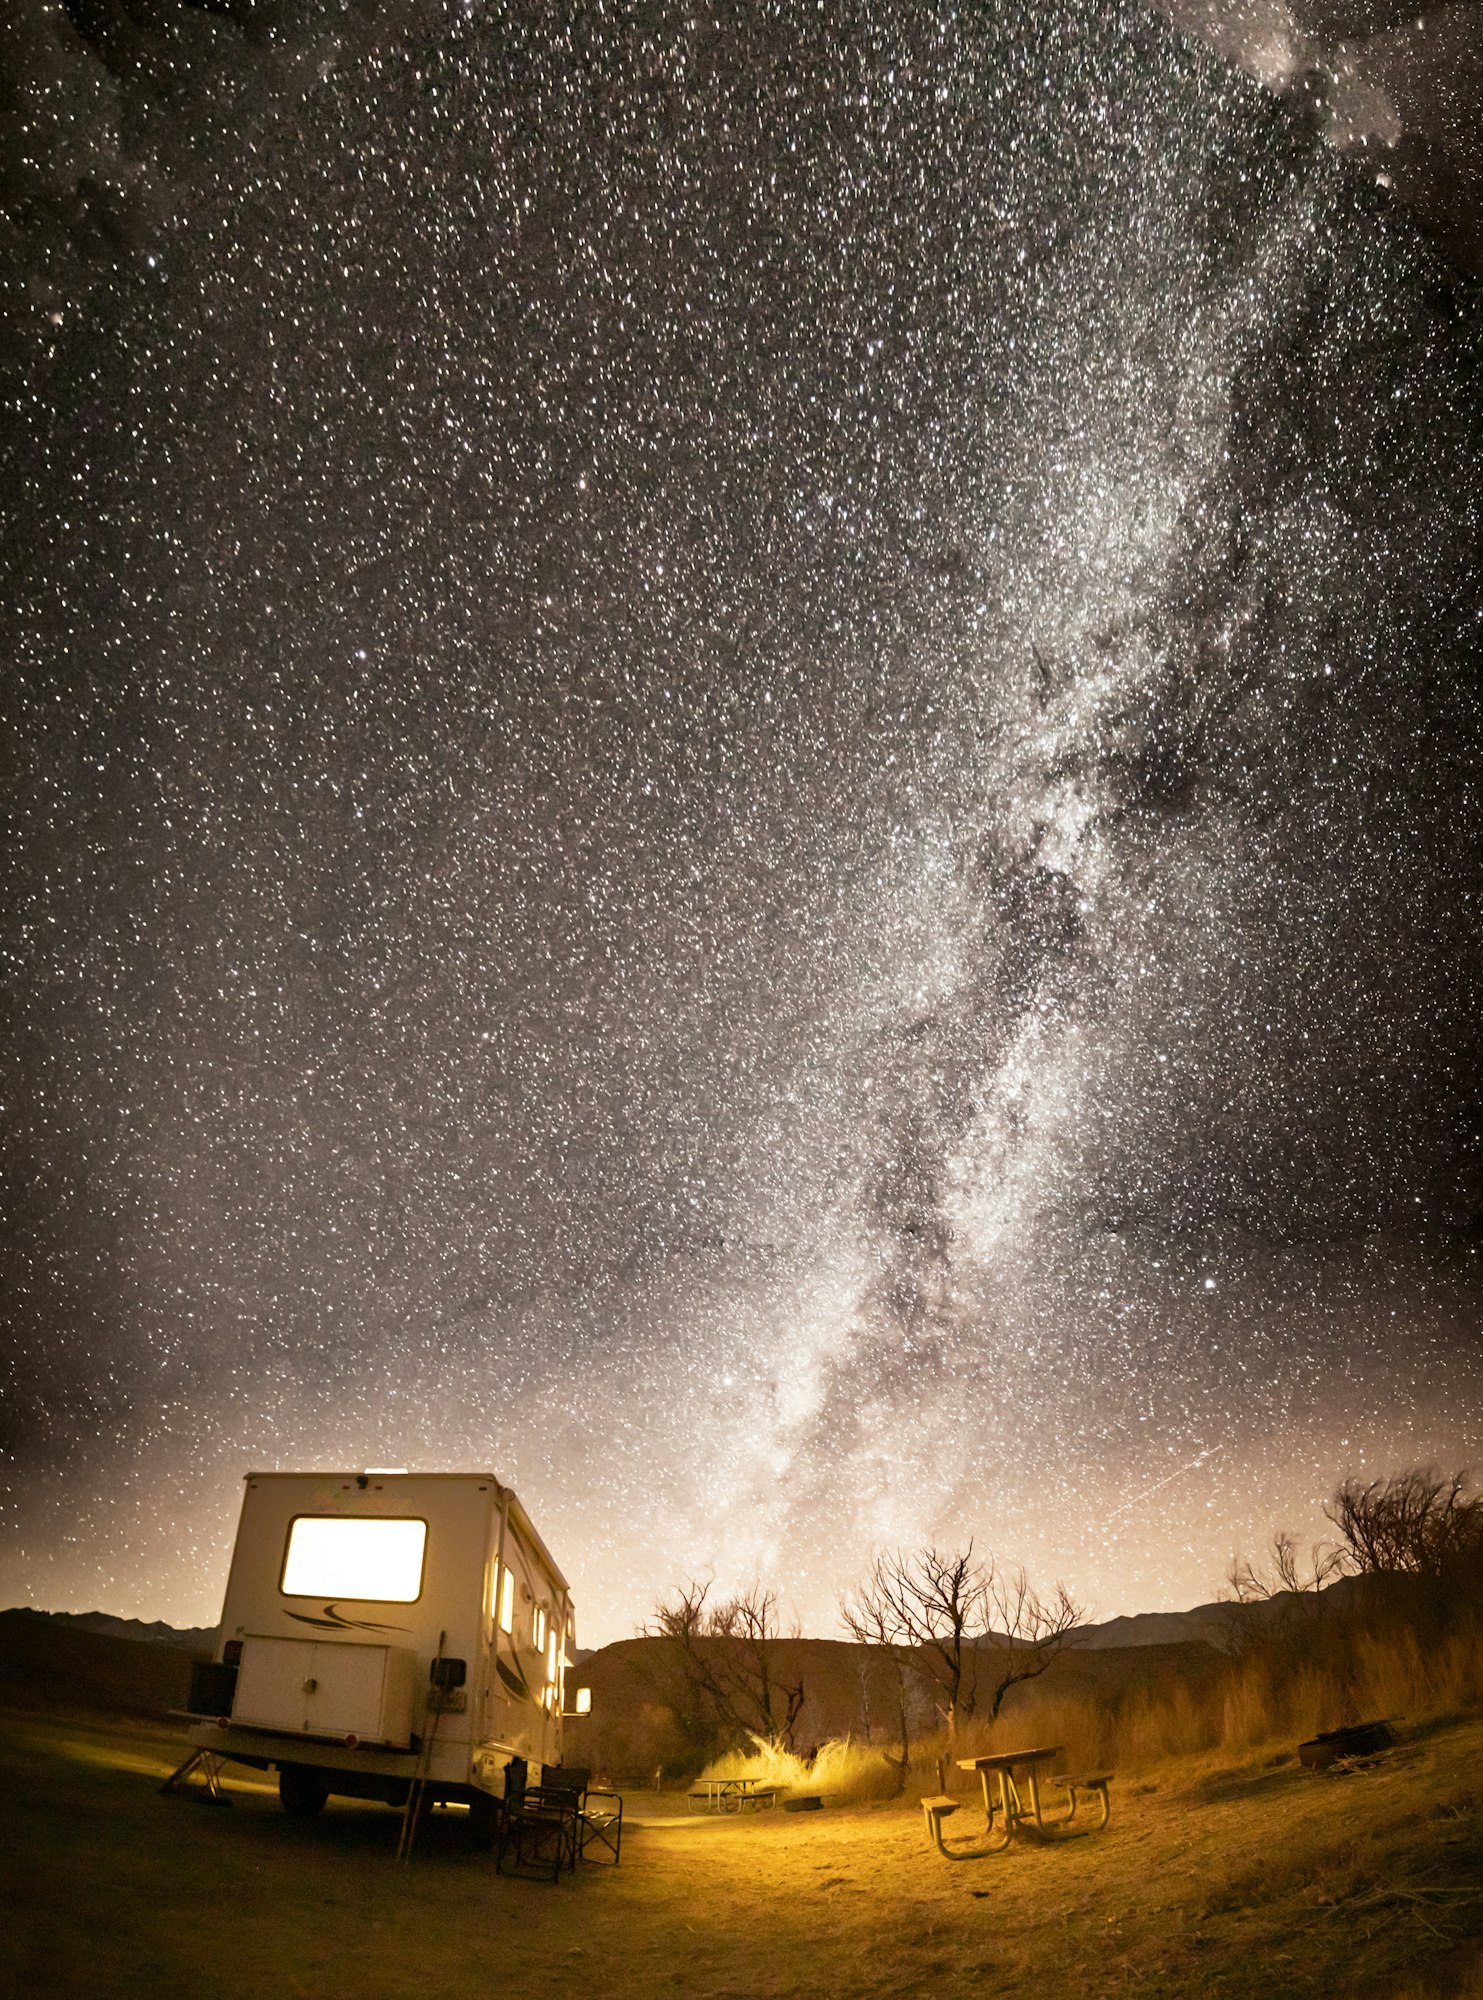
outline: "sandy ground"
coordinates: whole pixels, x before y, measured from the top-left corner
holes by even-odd
[[[410,1869],[395,1864],[397,1820],[386,1808],[335,1803],[318,1822],[292,1823],[251,1773],[231,1781],[233,1809],[219,1811],[157,1790],[182,1749],[166,1731],[140,1724],[14,1714],[0,1719],[0,1780],[9,1837],[0,1845],[0,1992],[69,1996],[314,1996],[314,2000],[536,1994],[552,1986],[622,2000],[663,1994],[749,1996],[1077,1993],[1157,1995],[1476,1995],[1483,1922],[1483,1722],[1432,1728],[1365,1770],[1315,1777],[1294,1765],[1189,1771],[1114,1786],[1113,1825],[1093,1838],[951,1866],[929,1849],[915,1807],[718,1819],[680,1817],[683,1801],[640,1796],[619,1869],[588,1866],[558,1885],[498,1879],[456,1815],[435,1814]]]

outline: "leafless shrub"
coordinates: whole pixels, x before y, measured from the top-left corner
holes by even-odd
[[[1296,1538],[1284,1529],[1273,1534],[1267,1564],[1259,1567],[1243,1554],[1231,1558],[1222,1595],[1228,1611],[1223,1623],[1224,1649],[1235,1658],[1286,1638],[1293,1623],[1310,1615],[1324,1591],[1345,1570],[1342,1552],[1331,1543],[1313,1543],[1305,1560],[1300,1554]]]
[[[1305,1565],[1294,1536],[1284,1529],[1273,1534],[1270,1550],[1270,1570],[1258,1571],[1246,1557],[1234,1558],[1226,1577],[1236,1602],[1247,1603],[1265,1602],[1284,1593],[1296,1597],[1319,1595],[1344,1569],[1343,1553],[1331,1544],[1316,1543],[1311,1546]]]
[[[1415,1467],[1391,1477],[1366,1483],[1351,1478],[1342,1484],[1324,1510],[1341,1537],[1341,1563],[1350,1574],[1409,1574],[1434,1583],[1448,1583],[1483,1563],[1483,1497],[1471,1492],[1466,1471],[1444,1476],[1431,1467]]]

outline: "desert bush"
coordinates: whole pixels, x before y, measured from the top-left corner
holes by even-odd
[[[1299,1742],[1328,1729],[1377,1716],[1414,1721],[1483,1706],[1483,1630],[1474,1626],[1429,1649],[1406,1626],[1333,1619],[1261,1654],[1227,1661],[1218,1672],[1199,1682],[1173,1675],[1159,1684],[1118,1697],[1098,1689],[1023,1688],[1001,1717],[960,1723],[956,1750],[943,1729],[914,1743],[903,1786],[909,1798],[947,1788],[969,1794],[977,1780],[956,1769],[955,1759],[1037,1743],[1063,1746],[1066,1768],[1106,1768],[1126,1777],[1217,1757],[1241,1762],[1293,1751]],[[849,1743],[825,1746],[813,1773],[795,1759],[719,1760],[710,1769],[823,1791],[848,1804],[899,1796],[900,1780],[894,1759]]]
[[[786,1791],[823,1794],[836,1804],[859,1805],[894,1798],[900,1789],[900,1769],[884,1752],[844,1739],[823,1743],[810,1761],[765,1738],[752,1735],[750,1749],[733,1749],[710,1761],[702,1775],[709,1777],[744,1777],[756,1780],[759,1785]]]
[[[710,1748],[709,1744],[698,1745],[688,1739],[672,1708],[660,1702],[643,1702],[627,1715],[605,1718],[600,1748],[594,1751],[608,1775],[618,1776],[629,1782],[648,1781],[657,1767],[674,1776],[686,1776],[700,1769]]]
[[[1403,1626],[1360,1634],[1355,1641],[1353,1670],[1358,1707],[1370,1714],[1419,1717],[1459,1712],[1483,1706],[1483,1628],[1473,1621],[1450,1631],[1428,1634]]]
[[[845,1738],[826,1744],[813,1768],[792,1754],[766,1700],[753,1713],[770,1716],[775,1749],[755,1744],[706,1767],[779,1785],[808,1785],[850,1803],[971,1785],[954,1759],[1036,1743],[1063,1745],[1068,1765],[1110,1767],[1127,1774],[1182,1760],[1286,1753],[1313,1734],[1372,1718],[1420,1720],[1483,1708],[1483,1593],[1475,1587],[1483,1533],[1483,1506],[1463,1477],[1414,1472],[1368,1485],[1346,1482],[1329,1510],[1343,1543],[1301,1555],[1291,1535],[1277,1534],[1263,1568],[1239,1559],[1232,1567],[1231,1645],[1162,1657],[1145,1681],[1046,1672],[1076,1636],[1075,1609],[1063,1593],[1043,1602],[1012,1572],[1023,1599],[1004,1599],[1003,1573],[971,1554],[883,1558],[845,1607],[845,1623],[858,1643],[861,1720],[868,1736],[874,1707],[896,1726],[892,1752]],[[692,1744],[709,1732],[705,1755],[718,1751],[717,1704],[694,1703],[695,1719],[676,1698],[677,1726]],[[788,1697],[783,1721],[796,1725],[803,1684],[776,1671],[766,1659],[763,1690]],[[704,1592],[680,1601],[699,1621]],[[940,1725],[932,1735],[916,1734],[934,1710]],[[699,1626],[701,1660],[715,1637]]]
[[[1416,1718],[1471,1706],[1483,1698],[1483,1634],[1474,1626],[1427,1635],[1402,1616],[1364,1617],[1351,1614],[1275,1633],[1264,1647],[1232,1664],[1225,1677],[1221,1747],[1237,1749],[1298,1740],[1369,1717]]]
[[[1068,1767],[1095,1765],[1128,1774],[1170,1763],[1216,1755],[1241,1759],[1294,1749],[1297,1743],[1323,1731],[1370,1718],[1418,1720],[1483,1707],[1483,1621],[1459,1616],[1449,1631],[1419,1631],[1405,1596],[1387,1602],[1365,1597],[1348,1611],[1276,1625],[1260,1648],[1225,1661],[1203,1680],[1176,1671],[1157,1683],[1116,1696],[1096,1689],[1037,1686],[1020,1689],[997,1722],[978,1719],[960,1730],[959,1755],[970,1756],[1034,1743],[1063,1745]],[[907,1790],[936,1790],[938,1759],[951,1788],[963,1791],[973,1782],[954,1768],[945,1734],[918,1743],[907,1778]]]

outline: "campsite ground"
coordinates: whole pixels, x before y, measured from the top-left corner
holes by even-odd
[[[634,1821],[618,1870],[590,1866],[556,1886],[496,1879],[489,1859],[469,1852],[461,1818],[436,1814],[409,1869],[394,1863],[397,1821],[386,1808],[335,1803],[318,1822],[292,1823],[252,1773],[232,1782],[233,1811],[214,1810],[157,1790],[183,1746],[166,1727],[92,1715],[0,1715],[0,1784],[8,1825],[0,1875],[9,1920],[0,1931],[0,1990],[69,1996],[314,1996],[314,2000],[391,2000],[569,1989],[619,2000],[662,1994],[752,1996],[1011,1994],[1043,1986],[1096,1995],[1478,1995],[1483,1927],[1483,1722],[1431,1726],[1367,1768],[1318,1776],[1284,1763],[1171,1767],[1115,1786],[1113,1825],[1096,1838],[951,1866],[929,1850],[915,1805],[660,1826]]]

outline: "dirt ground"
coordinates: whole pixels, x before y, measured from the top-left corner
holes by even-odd
[[[253,1773],[231,1779],[232,1811],[159,1794],[183,1748],[166,1730],[114,1720],[0,1715],[0,1786],[7,1835],[0,1843],[0,1993],[107,1996],[393,2000],[541,1993],[553,1982],[609,2000],[654,2000],[654,1996],[865,1996],[1022,1994],[1037,1987],[1098,1995],[1483,1995],[1483,1722],[1432,1727],[1364,1769],[1315,1776],[1289,1761],[1240,1769],[1192,1768],[1114,1784],[1111,1828],[1085,1839],[950,1866],[928,1848],[916,1806],[673,1823],[679,1801],[637,1794],[620,1868],[585,1867],[558,1885],[496,1878],[489,1857],[471,1851],[461,1816],[435,1814],[408,1869],[394,1862],[398,1819],[384,1807],[334,1803],[317,1822],[291,1822]]]

